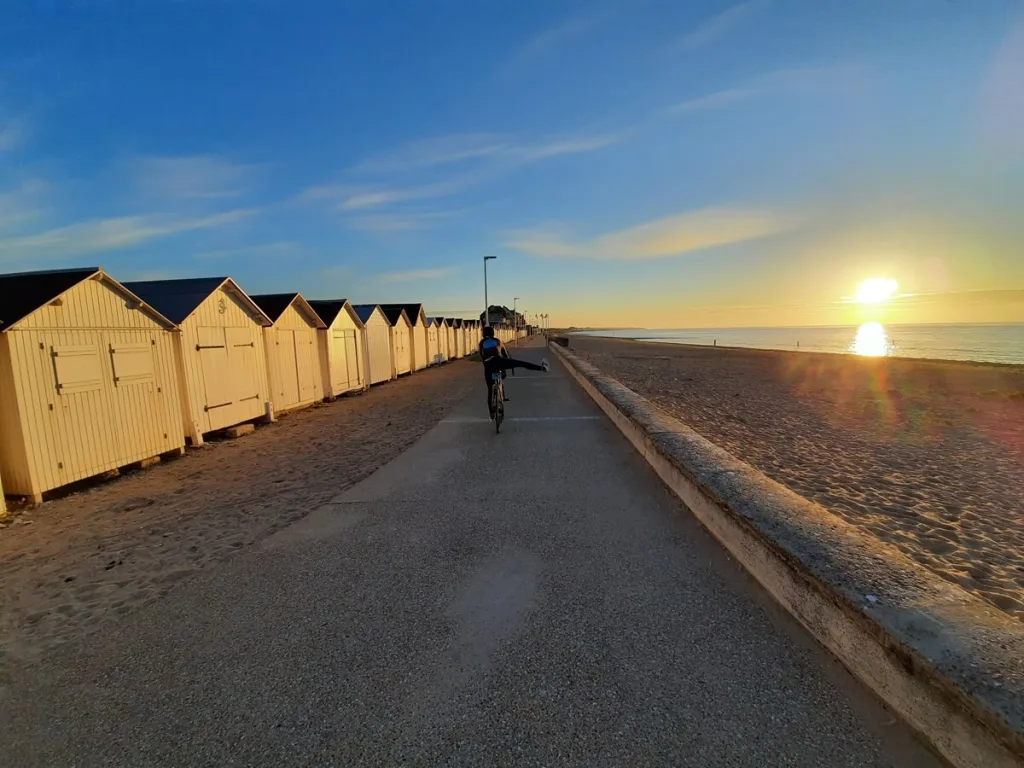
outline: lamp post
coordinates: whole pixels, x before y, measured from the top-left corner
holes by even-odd
[[[514,297],[513,320],[515,345],[518,346],[518,324],[517,303],[520,297]]]
[[[495,260],[497,256],[483,256],[484,268],[484,280],[485,300],[484,323],[485,327],[490,326],[489,305],[487,275],[487,262],[491,260]]]

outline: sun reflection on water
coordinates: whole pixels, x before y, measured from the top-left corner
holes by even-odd
[[[893,346],[883,325],[877,322],[868,322],[858,328],[855,338],[849,347],[849,351],[857,355],[869,357],[886,357],[892,352]]]

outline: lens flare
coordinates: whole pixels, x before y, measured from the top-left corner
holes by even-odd
[[[856,336],[849,349],[854,354],[867,357],[885,357],[891,353],[892,347],[886,331],[882,324],[875,322],[870,322],[859,326]]]

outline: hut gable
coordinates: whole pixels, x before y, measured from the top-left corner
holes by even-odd
[[[398,305],[379,305],[382,311],[392,327],[396,326],[404,316],[406,322],[412,325],[411,321],[404,308]]]
[[[345,311],[350,316],[357,327],[362,327],[364,323],[363,319],[353,306],[347,299],[342,299],[338,300],[309,300],[308,303],[317,314],[327,328],[333,326],[338,317],[338,315]]]
[[[5,332],[17,329],[43,329],[82,328],[84,323],[101,328],[171,329],[175,324],[97,267],[81,269],[34,272],[0,275],[0,331]],[[124,313],[125,308],[133,311]]]
[[[381,306],[385,313],[394,312],[399,309],[405,312],[407,318],[412,326],[417,326],[426,322],[426,316],[424,308],[422,304],[415,303],[411,304],[382,304]],[[392,316],[389,314],[389,321]]]
[[[359,318],[364,324],[368,322],[375,311],[379,309],[378,305],[372,304],[360,304],[356,305],[353,305],[353,308]]]
[[[300,293],[283,293],[279,294],[267,294],[253,295],[252,299],[276,327],[300,329],[304,327],[326,328],[327,326],[305,298]]]
[[[125,287],[174,323],[180,325],[214,294],[219,291],[224,295],[218,297],[216,311],[223,314],[229,311],[227,302],[231,301],[247,316],[262,326],[268,326],[273,322],[248,295],[229,277],[202,278],[147,281],[133,281],[125,283]],[[219,303],[223,298],[224,304]]]

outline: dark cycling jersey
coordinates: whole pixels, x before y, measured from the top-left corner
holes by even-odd
[[[491,361],[509,356],[503,344],[499,339],[493,338],[483,338],[479,344],[479,350],[482,361],[486,364]]]

